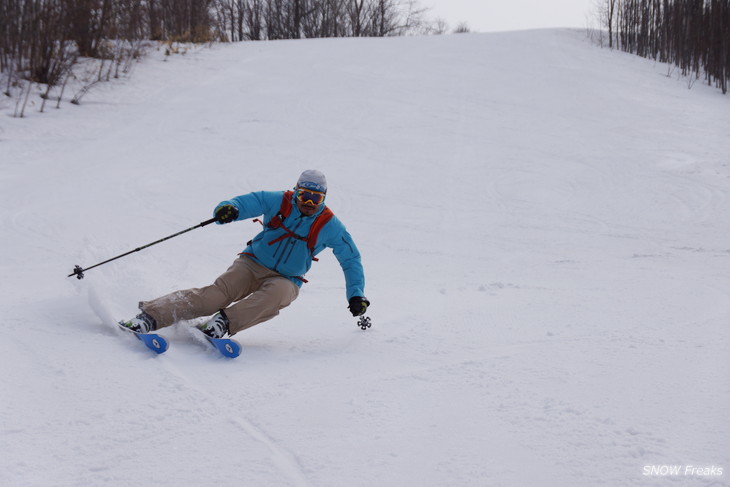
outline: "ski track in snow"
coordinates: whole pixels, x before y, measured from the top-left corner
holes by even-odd
[[[265,445],[270,451],[273,457],[275,463],[279,468],[290,480],[292,485],[303,487],[311,485],[306,478],[299,460],[291,453],[284,449],[269,437],[260,429],[248,421],[240,417],[235,417],[231,419],[233,423],[244,431],[254,439]]]
[[[229,421],[252,439],[262,444],[271,454],[272,462],[288,480],[287,484],[302,487],[306,487],[311,485],[303,474],[301,465],[296,457],[267,435],[265,431],[240,415],[229,416]],[[204,397],[203,401],[207,407],[215,411],[236,411],[237,405],[223,402],[213,394],[193,384],[186,377],[186,372],[173,366],[169,362],[165,364],[165,369],[186,384],[186,388],[195,391]]]
[[[100,86],[83,106],[0,120],[0,218],[7,235],[0,265],[4,275],[0,394],[0,485],[31,487],[156,485],[379,486],[505,485],[727,486],[730,473],[729,374],[730,232],[730,122],[726,98],[705,85],[688,90],[652,62],[592,46],[577,31],[546,31],[396,39],[336,39],[220,45],[162,62],[156,53],[138,66],[132,79]],[[171,350],[157,357],[114,324],[137,313],[137,301],[208,283],[225,270],[257,228],[249,222],[203,228],[88,272],[85,280],[65,279],[75,264],[91,265],[205,220],[219,201],[247,191],[288,188],[303,168],[323,169],[329,180],[328,203],[349,228],[363,255],[374,328],[362,333],[347,312],[341,270],[328,252],[314,265],[299,299],[276,319],[237,335],[244,353],[234,361],[222,358],[182,323],[161,331]],[[724,476],[645,476],[644,465],[712,465],[724,468]]]

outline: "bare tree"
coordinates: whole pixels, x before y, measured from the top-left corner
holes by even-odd
[[[609,48],[613,48],[613,37],[614,17],[616,5],[616,0],[605,0],[606,18],[606,22],[608,29]]]
[[[467,22],[460,22],[456,27],[452,33],[459,34],[467,33],[471,32],[470,27],[469,27]]]
[[[429,33],[435,35],[442,35],[447,33],[449,29],[449,26],[445,19],[439,17],[434,20],[431,24],[431,29]]]

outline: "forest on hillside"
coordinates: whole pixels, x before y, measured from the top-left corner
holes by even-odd
[[[597,0],[596,7],[602,30],[597,37],[611,47],[652,59],[678,67],[683,75],[688,77],[690,86],[695,80],[702,80],[721,89],[723,93],[727,93],[730,76],[730,0]]]
[[[62,94],[68,80],[79,82],[72,100],[77,103],[93,84],[126,73],[152,42],[167,42],[171,51],[174,43],[228,42],[325,37],[377,37],[413,34],[442,34],[448,28],[443,20],[427,20],[427,10],[416,0],[0,0],[0,80],[5,97],[16,99],[16,116],[21,116],[32,83],[45,86],[44,100],[58,86]],[[79,60],[97,60],[78,68]]]

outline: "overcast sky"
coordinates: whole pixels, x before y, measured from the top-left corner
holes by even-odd
[[[493,31],[515,30],[556,27],[575,27],[582,28],[587,26],[586,15],[593,11],[594,0],[420,0],[421,5],[425,7],[431,7],[429,18],[435,18],[440,17],[447,21],[451,30],[460,22],[466,22],[472,31],[488,32]]]

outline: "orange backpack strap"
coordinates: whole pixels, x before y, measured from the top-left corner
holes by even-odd
[[[324,209],[317,217],[310,228],[307,238],[307,245],[312,255],[313,260],[317,261],[313,254],[317,242],[318,236],[321,230],[332,218],[334,214],[326,205]]]
[[[279,211],[276,216],[271,219],[268,226],[273,229],[282,228],[286,233],[279,237],[269,242],[268,245],[272,245],[281,241],[287,238],[296,238],[302,240],[307,240],[303,237],[301,237],[286,227],[283,223],[286,218],[290,215],[292,208],[291,199],[294,191],[288,191],[284,193]]]
[[[281,227],[284,220],[290,215],[292,209],[292,205],[291,201],[294,193],[292,190],[284,192],[282,200],[279,211],[270,221],[268,225],[271,228],[277,228]]]

